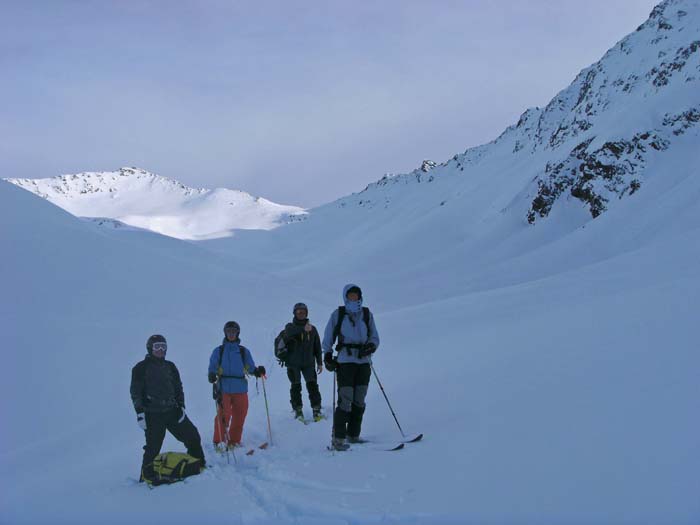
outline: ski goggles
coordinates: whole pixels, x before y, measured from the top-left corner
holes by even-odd
[[[157,343],[153,343],[152,348],[153,352],[164,352],[164,354],[167,350],[167,343],[163,342],[155,342]]]

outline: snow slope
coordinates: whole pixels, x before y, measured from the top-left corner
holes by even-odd
[[[103,219],[110,218],[131,226],[147,229],[169,236],[184,239],[203,239],[230,236],[235,229],[271,229],[287,221],[291,216],[303,214],[304,210],[297,207],[280,205],[244,192],[220,188],[214,190],[190,188],[176,181],[135,168],[123,168],[116,172],[92,172],[41,179],[20,179],[10,178],[6,180],[38,195],[77,216]]]
[[[320,275],[288,282],[180,242],[140,232],[107,234],[6,183],[0,187],[2,243],[17,248],[2,259],[3,348],[9,370],[2,384],[2,466],[6,476],[0,496],[0,521],[11,523],[145,523],[164,513],[172,523],[218,520],[251,523],[446,523],[472,521],[479,523],[694,523],[700,515],[696,494],[700,488],[698,352],[694,343],[700,267],[700,178],[686,173],[620,240],[645,237],[636,249],[609,254],[606,260],[538,278],[411,306],[375,308],[384,291],[378,286],[365,287],[367,302],[375,310],[383,342],[374,362],[406,432],[426,432],[425,441],[396,454],[356,448],[345,456],[326,452],[329,422],[304,427],[290,419],[286,377],[271,359],[271,339],[296,299],[310,303],[312,317],[320,326],[338,301],[333,279]],[[268,383],[274,446],[232,466],[206,449],[213,468],[187,483],[150,491],[136,483],[142,438],[128,399],[129,368],[142,356],[146,336],[163,331],[170,341],[169,357],[181,367],[189,412],[207,443],[211,440],[213,410],[204,372],[210,350],[219,342],[222,321],[232,317],[242,322],[244,342],[270,371]],[[563,258],[576,244],[602,238],[615,243],[611,230],[640,211],[632,200],[563,241],[557,251]],[[390,443],[399,435],[373,380],[364,435]],[[244,439],[250,446],[267,439],[263,400],[251,382],[251,408]],[[325,405],[329,411],[331,376],[320,376]],[[415,288],[407,286],[401,297],[410,306]],[[165,449],[180,448],[169,438]]]
[[[620,41],[596,63],[583,70],[570,86],[560,92],[546,107],[527,110],[516,125],[509,127],[494,142],[468,150],[439,165],[428,161],[412,173],[382,178],[362,191],[311,211],[300,223],[266,233],[244,234],[233,240],[223,239],[207,243],[211,249],[244,257],[247,253],[291,280],[331,267],[333,277],[342,280],[350,278],[336,255],[341,252],[366,267],[390,270],[368,272],[366,283],[382,287],[382,304],[396,306],[406,283],[422,283],[412,297],[418,303],[476,290],[515,284],[520,280],[543,277],[560,268],[566,255],[569,265],[580,265],[608,257],[609,252],[620,247],[598,240],[569,247],[579,255],[573,258],[558,250],[559,241],[629,200],[652,201],[677,182],[678,170],[700,165],[700,3],[696,0],[670,0],[660,3],[638,30]],[[625,249],[632,249],[637,242],[631,239]],[[442,285],[449,274],[450,287]]]
[[[645,157],[640,189],[610,203],[594,220],[588,202],[560,193],[547,215],[528,225],[528,212],[540,186],[532,181],[535,160],[555,159],[556,151],[519,155],[490,144],[489,163],[450,172],[447,167],[392,178],[311,213],[307,220],[268,232],[241,232],[236,239],[189,243],[138,230],[106,229],[78,219],[13,185],[0,183],[0,287],[1,346],[7,372],[1,386],[0,466],[7,474],[0,483],[0,523],[151,523],[159,518],[170,523],[607,523],[691,524],[700,521],[700,383],[696,330],[700,277],[700,187],[697,127],[689,127],[664,150]],[[129,369],[144,354],[143,344],[150,333],[163,332],[169,340],[168,358],[176,362],[183,376],[188,412],[207,444],[211,439],[214,413],[205,371],[210,351],[220,342],[222,324],[232,317],[241,323],[243,341],[270,371],[266,389],[270,406],[274,446],[230,465],[206,448],[212,468],[185,483],[149,491],[136,482],[143,439],[128,398]],[[272,359],[272,340],[297,300],[309,303],[312,321],[322,328],[349,280],[360,283],[383,340],[375,359],[376,370],[406,432],[426,432],[424,441],[393,454],[355,446],[348,454],[328,454],[330,421],[304,426],[290,419],[287,377]],[[400,436],[373,377],[363,434],[379,442],[392,443]],[[659,17],[669,20],[683,9],[686,35],[700,25],[698,1],[664,2],[640,33],[657,39]],[[251,381],[251,406],[243,440],[251,446],[267,439],[263,397]],[[319,377],[326,411],[330,411],[332,375]],[[639,113],[658,116],[651,101]],[[164,449],[181,449],[169,437]]]

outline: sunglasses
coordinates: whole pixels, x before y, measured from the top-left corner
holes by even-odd
[[[166,343],[158,342],[159,343],[154,343],[152,346],[153,351],[159,351],[165,352],[167,349],[167,345]]]

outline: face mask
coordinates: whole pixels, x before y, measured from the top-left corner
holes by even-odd
[[[361,308],[361,302],[362,301],[359,300],[355,301],[346,301],[345,305],[347,311],[355,313],[355,312],[359,312]]]

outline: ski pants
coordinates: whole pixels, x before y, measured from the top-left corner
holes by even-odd
[[[301,378],[303,374],[310,403],[312,408],[316,409],[321,407],[321,396],[317,380],[317,375],[313,364],[311,367],[299,368],[287,366],[287,376],[291,383],[290,392],[290,402],[293,410],[301,409],[303,405],[301,392],[302,392]]]
[[[204,459],[204,454],[202,448],[200,435],[197,429],[186,415],[184,419],[181,423],[177,423],[182,414],[180,408],[176,408],[164,413],[145,413],[146,429],[145,433],[146,443],[143,447],[144,451],[142,465],[142,469],[153,462],[156,456],[160,453],[167,429],[178,441],[184,443],[188,454],[193,457]]]
[[[248,393],[221,393],[221,402],[217,404],[217,412],[214,423],[214,431],[213,442],[216,443],[227,442],[227,446],[241,443],[243,429],[249,406]]]
[[[338,404],[334,413],[334,437],[343,439],[348,435],[354,437],[359,437],[365,408],[365,401],[371,374],[370,364],[342,363],[336,369],[338,389]]]

